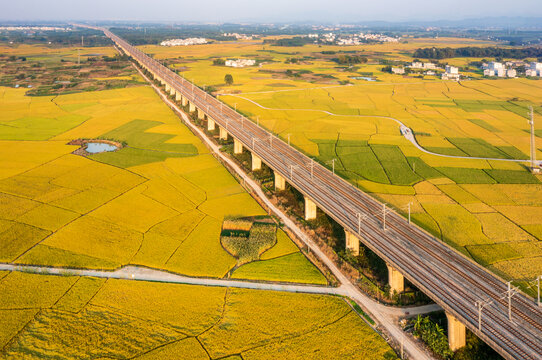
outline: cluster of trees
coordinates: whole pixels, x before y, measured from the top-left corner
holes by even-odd
[[[538,58],[542,57],[542,48],[533,47],[519,48],[480,47],[463,47],[454,49],[449,47],[445,48],[420,48],[415,51],[413,55],[415,57],[427,59],[440,59],[458,57],[475,57],[482,58],[486,57],[493,58],[504,58],[523,59],[531,57]]]
[[[213,60],[213,65],[218,66],[225,66],[225,60],[221,58],[218,58]]]
[[[228,85],[232,85],[234,81],[233,78],[234,77],[230,74],[226,74],[224,78],[224,82]]]
[[[359,55],[351,55],[342,54],[335,58],[331,59],[341,65],[349,65],[367,63],[368,60],[367,57]]]
[[[453,351],[449,348],[448,340],[443,328],[439,325],[431,320],[430,316],[424,316],[419,315],[414,321],[414,329],[413,334],[416,336],[421,338],[428,347],[432,349],[434,353],[445,359],[450,359],[454,355]]]
[[[306,37],[302,37],[296,36],[296,37],[273,40],[269,40],[269,39],[264,40],[264,44],[269,43],[275,46],[293,47],[302,46],[313,42],[314,40],[310,38]]]
[[[50,43],[54,45],[71,46],[81,45],[81,40],[83,36],[85,47],[106,46],[111,45],[111,41],[102,32],[89,29],[81,29],[77,28],[69,31],[39,31],[30,35],[24,31],[11,31],[0,35],[0,41],[31,44],[46,43]]]

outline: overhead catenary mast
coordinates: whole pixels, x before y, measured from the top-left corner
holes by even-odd
[[[533,108],[534,107],[530,106],[530,112],[529,110],[530,120],[529,122],[530,126],[530,146],[531,154],[530,152],[531,167],[531,171],[534,173],[538,173],[540,172],[540,168],[538,166],[536,162],[536,146],[535,142],[534,121],[534,113]]]

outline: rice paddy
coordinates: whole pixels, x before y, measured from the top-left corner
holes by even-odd
[[[255,359],[284,357],[286,351],[289,358],[302,357],[312,353],[320,353],[325,357],[337,355],[341,357],[355,355],[363,359],[396,358],[395,354],[382,338],[376,333],[340,298],[331,296],[288,293],[132,281],[37,275],[22,273],[10,273],[0,281],[0,342],[2,359],[37,359],[47,357],[90,359],[99,358],[140,358],[144,359],[181,358],[207,359],[216,357],[239,356]],[[355,335],[355,340],[344,336],[338,344],[334,335],[344,331]]]
[[[460,251],[487,265],[471,250],[480,244],[487,247],[492,268],[498,268],[500,275],[512,280],[534,279],[539,273],[522,270],[525,259],[536,268],[542,265],[542,257],[536,252],[524,253],[512,259],[499,252],[503,242],[516,250],[526,242],[533,246],[540,244],[541,176],[531,174],[526,163],[473,159],[468,157],[527,160],[530,150],[527,117],[528,106],[534,106],[536,133],[540,133],[542,104],[534,94],[542,92],[542,81],[524,78],[489,80],[473,75],[473,79],[459,82],[441,81],[435,77],[396,76],[381,71],[380,59],[412,61],[408,53],[434,39],[409,39],[409,43],[351,46],[346,49],[336,46],[279,47],[251,42],[238,42],[176,48],[143,45],[141,49],[173,64],[184,77],[203,87],[212,87],[216,96],[285,140],[330,168],[334,158],[336,172],[357,186],[405,214],[410,202],[413,220]],[[368,58],[367,64],[357,64],[353,67],[340,67],[325,52],[339,52],[345,50],[359,53]],[[251,58],[260,60],[260,66],[233,69],[212,64],[215,58]],[[427,150],[436,154],[462,156],[467,158],[449,158],[423,152],[402,136],[395,118],[412,129],[418,143]],[[476,40],[443,38],[438,40],[452,47],[476,44]],[[424,183],[436,184],[433,194],[422,194],[418,185]],[[466,59],[446,59],[450,65],[464,66]],[[223,84],[225,73],[231,73],[235,82],[231,85]],[[377,80],[370,82],[354,78],[369,74]],[[536,151],[537,158],[542,157],[542,151],[539,145]],[[521,196],[519,204],[510,198]],[[477,46],[486,46],[490,43],[478,42]],[[289,58],[296,58],[298,63],[290,63]]]

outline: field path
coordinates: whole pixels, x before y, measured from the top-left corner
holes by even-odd
[[[238,288],[287,292],[335,295],[348,296],[348,290],[342,285],[339,287],[323,286],[300,284],[292,284],[237,280],[209,278],[191,277],[177,274],[166,271],[137,266],[130,265],[122,267],[116,270],[104,270],[69,268],[65,268],[46,266],[24,265],[0,263],[0,271],[14,271],[45,275],[70,276],[74,276],[142,281],[209,286]],[[397,316],[421,314],[441,309],[436,305],[430,305],[408,308],[398,308],[381,305],[384,311],[391,315]]]
[[[482,157],[462,156],[441,154],[430,151],[422,147],[417,141],[412,130],[399,120],[395,118],[387,116],[371,115],[355,115],[337,114],[326,110],[312,109],[296,109],[268,108],[251,99],[235,94],[220,94],[220,96],[230,96],[239,98],[247,101],[265,110],[276,111],[295,111],[318,112],[333,116],[342,117],[373,118],[392,120],[399,125],[401,134],[418,149],[423,152],[431,155],[449,158],[451,158],[481,160],[502,161],[522,163],[528,163],[531,161],[527,159],[515,159],[493,158]]]

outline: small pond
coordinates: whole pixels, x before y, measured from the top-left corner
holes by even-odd
[[[376,79],[375,78],[362,76],[357,76],[359,77],[352,77],[352,79],[359,80],[372,81],[376,81]]]
[[[93,154],[97,153],[114,151],[118,149],[117,148],[116,146],[105,143],[97,142],[88,142],[85,150],[89,153]]]

